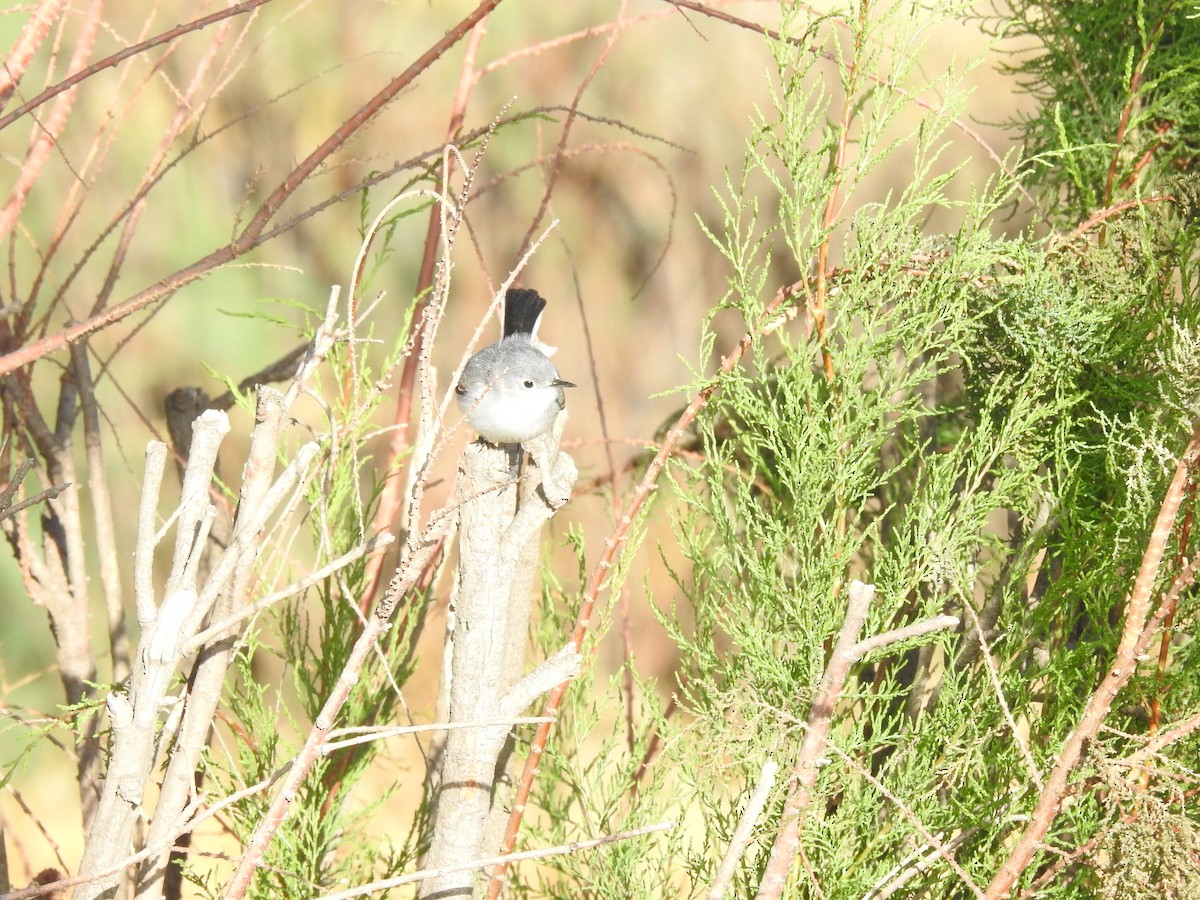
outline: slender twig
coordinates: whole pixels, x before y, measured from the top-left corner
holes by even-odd
[[[753,834],[753,830],[764,808],[775,781],[779,766],[774,760],[768,760],[763,766],[755,787],[739,820],[707,895],[707,900],[722,900],[728,890],[738,865]]]
[[[951,851],[959,842],[952,840],[945,843],[927,829],[913,809],[894,793],[875,776],[834,742],[826,742],[825,747],[858,775],[869,783],[892,804],[935,853],[942,858],[961,881],[976,897],[983,897],[983,892],[957,861]]]
[[[64,491],[73,486],[69,481],[46,489],[30,497],[11,506],[0,507],[0,520],[10,517],[23,510],[49,499],[55,499]]]
[[[14,227],[29,195],[49,159],[74,105],[75,90],[68,90],[55,103],[48,114],[38,122],[7,201],[0,210],[0,238],[6,238]],[[83,26],[76,40],[68,70],[74,73],[83,70],[85,61],[91,54],[99,28],[102,5],[101,0],[90,0],[82,14]],[[0,119],[0,131],[6,125]]]
[[[1105,207],[1094,212],[1082,223],[1063,238],[1064,243],[1075,240],[1107,220],[1129,209],[1138,208],[1147,203],[1173,202],[1177,199],[1172,195],[1158,195],[1146,197],[1140,197]]]
[[[826,380],[832,384],[835,376],[834,364],[826,333],[828,260],[834,225],[839,207],[842,183],[845,177],[851,126],[857,106],[857,88],[869,9],[868,0],[859,0],[858,23],[853,33],[854,47],[849,59],[845,76],[841,115],[838,123],[835,155],[829,174],[830,183],[822,218],[822,237],[817,251],[816,290],[810,301],[810,310]],[[839,532],[843,526],[844,517],[839,515]]]
[[[85,458],[87,465],[87,480],[92,509],[93,535],[98,552],[101,589],[104,598],[112,663],[112,681],[120,683],[130,675],[130,643],[125,621],[124,598],[112,504],[101,441],[100,408],[95,395],[95,387],[88,360],[88,348],[85,341],[71,346],[72,369],[79,392],[84,429]]]
[[[530,245],[549,209],[549,205],[561,170],[563,157],[576,117],[576,112],[588,87],[611,54],[623,30],[627,8],[627,0],[621,0],[618,7],[616,22],[617,27],[613,29],[600,53],[582,79],[567,109],[567,116],[562,126],[554,158],[548,168],[548,174],[539,205],[521,241],[522,251]]]
[[[163,32],[147,40],[130,46],[82,69],[74,72],[67,78],[43,91],[12,112],[0,118],[0,132],[15,121],[60,94],[104,70],[118,65],[125,60],[158,46],[169,43],[184,35],[203,29],[221,20],[248,12],[272,0],[245,0],[239,3]]]
[[[445,204],[436,202],[432,205],[414,296],[420,299],[412,313],[413,326],[409,341],[416,345],[421,341],[430,294],[434,288],[435,265],[442,245]],[[387,457],[394,460],[403,460],[409,443],[415,383],[420,359],[418,353],[406,355],[401,374]],[[460,75],[446,132],[447,143],[455,139],[462,127],[474,80],[473,73],[478,50],[486,30],[486,17],[482,17],[471,29],[460,68]],[[386,476],[372,526],[378,532],[392,527],[401,508],[402,487],[406,484],[399,470]],[[382,559],[377,559],[368,564],[359,606],[364,612],[377,591],[382,569]],[[448,195],[454,155],[446,153],[443,147],[442,159],[443,195]],[[467,199],[464,195],[460,200],[458,215],[462,214],[461,207]],[[499,124],[494,120],[488,134]]]
[[[1172,727],[1153,736],[1139,750],[1116,762],[1135,768],[1141,766],[1152,756],[1159,753],[1168,746],[1186,737],[1200,727],[1200,713],[1195,713],[1178,722]]]
[[[320,752],[325,756],[344,748],[405,735],[435,732],[443,732],[457,729],[486,728],[497,726],[510,726],[542,723],[549,720],[546,716],[531,716],[529,717],[508,717],[501,719],[455,722],[441,722],[419,725],[384,727],[357,727],[332,730],[328,735],[329,739],[321,748]],[[344,734],[357,734],[357,736],[340,740],[332,739]]]
[[[982,623],[971,599],[964,593],[960,593],[960,599],[963,607],[967,610],[975,630],[978,650],[998,705],[1025,763],[1031,781],[1039,791],[1044,787],[1044,777],[1034,758],[1027,739],[1023,734],[1017,723],[1005,696],[997,665],[988,642]]]
[[[857,644],[874,596],[874,586],[851,580],[846,589],[846,611],[818,689],[811,704],[804,735],[791,776],[791,785],[784,805],[779,828],[769,854],[756,896],[758,900],[776,900],[781,896],[800,846],[800,836],[806,813],[811,801],[835,708],[855,659],[852,651]]]
[[[1157,22],[1147,36],[1141,53],[1130,75],[1127,95],[1117,127],[1105,182],[1103,202],[1106,206],[1112,202],[1113,187],[1120,158],[1123,151],[1128,126],[1141,89],[1146,67],[1156,47],[1156,43],[1161,35],[1166,19],[1171,11],[1172,4],[1166,4]]]
[[[966,840],[977,832],[978,828],[969,828],[951,839],[941,846],[927,849],[923,846],[885,876],[864,896],[864,900],[885,900],[894,895],[916,876],[929,871],[938,857],[953,852]],[[906,860],[915,857],[911,863]]]
[[[1166,611],[1159,641],[1156,678],[1158,686],[1151,699],[1147,734],[1155,735],[1161,726],[1163,696],[1168,689],[1166,679],[1174,633],[1175,617],[1180,589],[1175,588],[1181,583],[1181,576],[1186,572],[1190,575],[1190,559],[1173,584],[1165,599]],[[1194,521],[1197,484],[1193,480],[1189,485],[1187,508],[1179,528],[1178,543],[1178,556],[1187,561],[1191,527]],[[1150,775],[1149,770],[1142,774],[1142,787],[1148,786]]]
[[[334,687],[314,722],[285,779],[246,845],[242,858],[226,890],[226,896],[232,900],[244,896],[264,851],[291,807],[291,800],[317,760],[326,737],[357,681],[362,668],[378,640],[390,627],[389,618],[397,603],[419,579],[440,535],[449,525],[448,520],[440,520],[441,524],[435,522],[414,542],[418,549],[396,572],[374,616],[368,617],[367,624],[356,641]]]
[[[919,621],[865,638],[854,645],[850,651],[856,660],[860,660],[870,653],[896,643],[939,631],[957,627],[959,618],[949,615],[939,615],[926,620]]]
[[[307,590],[316,584],[328,578],[351,563],[366,556],[375,554],[389,546],[394,540],[394,535],[384,533],[368,540],[300,580],[261,598],[200,632],[183,645],[181,653],[186,657],[203,646],[228,634],[235,626],[283,600]]]
[[[0,493],[0,511],[16,511],[12,505],[12,501],[28,473],[36,464],[36,460],[31,457],[25,457],[17,467],[5,488]],[[0,447],[0,452],[5,448]]]
[[[478,6],[416,60],[357,110],[291,171],[259,207],[255,214],[234,240],[187,266],[163,278],[124,301],[41,339],[30,342],[0,357],[0,376],[8,374],[89,335],[106,328],[166,298],[185,286],[247,253],[275,234],[266,228],[290,197],[324,162],[372,119],[392,100],[470,31],[478,21],[499,4],[502,0],[483,0]]]
[[[1086,841],[1045,867],[1031,883],[1018,896],[1017,900],[1031,900],[1040,894],[1041,888],[1054,883],[1066,869],[1080,860],[1089,858],[1100,844],[1109,838],[1113,826],[1107,824],[1102,827]]]
[[[186,809],[182,818],[163,839],[149,844],[140,851],[122,858],[104,869],[88,875],[80,875],[4,894],[4,900],[28,900],[50,894],[58,894],[70,888],[87,884],[120,873],[152,856],[170,848],[173,842],[181,835],[192,831],[201,824],[273,785],[289,768],[289,764],[274,772],[267,778],[233,793],[210,805],[202,812],[197,812],[203,802],[202,798],[194,798]]]
[[[66,6],[66,0],[41,0],[23,26],[21,32],[0,69],[0,108],[7,104],[39,48],[44,42],[50,31],[53,24],[61,15]]]
[[[418,342],[429,296],[434,286],[435,267],[441,253],[445,207],[439,203],[431,208],[414,295],[420,299],[413,313],[414,327],[412,341]],[[475,65],[479,49],[486,32],[486,18],[482,18],[472,29],[466,43],[457,86],[446,130],[446,143],[452,143],[458,136],[463,124],[475,81]],[[392,422],[401,429],[393,440],[404,440],[404,431],[410,424],[419,357],[411,355],[406,360],[400,379],[396,411]],[[382,518],[389,510],[393,517],[398,510],[398,497],[390,497],[391,503],[381,503],[376,523],[380,528],[388,526],[392,520]],[[442,174],[445,194],[449,192],[450,179],[454,172],[454,154],[443,154]],[[467,201],[465,185],[460,201],[458,215]],[[400,458],[399,447],[393,446],[394,458]],[[474,169],[469,169],[467,175],[472,178]]]
[[[146,204],[148,194],[141,189],[150,185],[167,162],[168,153],[186,127],[198,118],[203,107],[198,101],[198,95],[216,59],[217,53],[235,23],[228,17],[218,23],[205,50],[196,64],[189,81],[182,94],[177,100],[175,111],[146,166],[141,182],[133,192],[141,197],[128,211],[104,280],[97,293],[90,314],[95,314],[106,306],[121,274],[122,268]]]
[[[28,818],[38,830],[46,844],[52,851],[57,862],[63,872],[69,871],[70,867],[63,858],[61,846],[52,829],[42,817],[36,814],[26,801],[21,791],[16,788],[10,781],[6,786],[6,790],[10,793],[13,799]],[[11,839],[12,829],[8,822],[5,822],[6,839]]]

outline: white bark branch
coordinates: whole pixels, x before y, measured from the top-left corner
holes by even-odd
[[[524,492],[513,480],[509,451],[481,442],[466,448],[457,491],[461,502],[460,563],[452,630],[448,637],[450,673],[448,720],[452,723],[512,718],[542,694],[578,672],[578,650],[570,645],[524,678],[516,679],[517,664],[524,658],[529,612],[527,596],[538,554],[530,550],[543,526],[565,500],[578,474],[571,458],[557,449],[565,416],[560,416],[555,429],[538,446],[537,480]],[[506,725],[448,731],[436,785],[435,819],[427,865],[442,872],[424,883],[421,895],[443,898],[471,896],[474,884],[473,867],[466,864],[484,851],[488,824],[495,798],[494,787],[510,726]]]

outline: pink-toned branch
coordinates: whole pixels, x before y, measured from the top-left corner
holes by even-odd
[[[178,26],[144,41],[132,45],[99,61],[77,71],[62,81],[46,89],[13,111],[0,118],[0,131],[60,94],[66,92],[100,72],[115,66],[154,47],[170,43],[183,35],[204,29],[210,25],[230,17],[240,15],[263,5],[272,0],[246,0],[242,2]]]
[[[44,42],[52,26],[61,16],[66,6],[66,0],[41,0],[23,27],[17,40],[0,70],[0,108],[6,105],[23,77],[34,55]]]
[[[0,210],[0,240],[6,239],[15,225],[30,191],[40,176],[55,144],[65,125],[75,100],[75,90],[68,90],[54,105],[49,115],[38,122],[30,145],[8,199]],[[103,4],[102,0],[90,0],[83,14],[83,26],[76,42],[68,70],[74,74],[84,69],[84,65],[93,48],[100,22],[100,14]]]
[[[436,62],[502,0],[484,0],[478,6],[408,67],[354,113],[288,174],[260,206],[250,221],[233,241],[148,287],[126,300],[46,337],[15,349],[0,358],[0,376],[10,373],[89,335],[97,332],[168,297],[181,288],[254,249],[272,234],[265,229],[286,202],[316,169],[423,72]]]
[[[421,298],[413,313],[414,331],[412,336],[413,342],[419,342],[428,295],[433,290],[435,265],[439,255],[442,236],[442,218],[445,212],[441,204],[435,203],[431,210],[414,296]],[[410,429],[419,357],[414,352],[406,358],[401,372],[390,440],[386,458],[402,461],[410,438]],[[479,47],[486,32],[486,18],[482,18],[473,27],[468,38],[446,133],[446,141],[451,141],[461,130],[475,80],[475,65]],[[401,470],[397,469],[387,475],[373,523],[374,530],[382,531],[392,527],[401,508],[401,498],[404,481]],[[360,604],[364,613],[377,592],[382,568],[382,557],[369,561]],[[453,155],[444,154],[443,181],[448,187],[453,169]]]
[[[128,212],[107,273],[90,311],[94,315],[106,306],[114,288],[146,204],[147,196],[146,189],[160,174],[170,149],[189,122],[193,121],[202,105],[196,102],[219,52],[234,23],[232,18],[226,18],[217,25],[182,94],[178,99],[176,109],[155,149],[141,182],[135,191],[139,198]]]

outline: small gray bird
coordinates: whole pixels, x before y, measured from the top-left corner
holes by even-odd
[[[553,364],[536,341],[536,331],[547,302],[533,289],[509,289],[507,293],[502,340],[480,350],[470,358],[455,389],[460,410],[483,439],[494,444],[515,444],[530,440],[546,432],[565,405],[565,387],[575,387],[573,383],[560,379]]]

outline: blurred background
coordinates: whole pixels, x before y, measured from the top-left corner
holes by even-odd
[[[674,390],[713,370],[717,360],[700,356],[702,320],[726,295],[726,267],[701,226],[720,232],[726,176],[737,182],[760,109],[769,108],[775,68],[767,41],[752,28],[664,2],[537,3],[509,0],[492,11],[464,82],[468,40],[459,41],[350,139],[289,199],[267,228],[306,216],[239,259],[95,336],[91,347],[106,364],[99,386],[112,491],[132,511],[140,488],[146,440],[165,437],[162,399],[175,388],[194,384],[213,396],[279,358],[299,343],[308,311],[320,315],[332,285],[348,285],[366,223],[441,157],[456,93],[470,87],[461,133],[474,133],[499,117],[522,117],[496,130],[474,176],[472,198],[452,256],[450,301],[434,353],[442,390],[499,285],[512,270],[553,175],[553,190],[537,231],[557,222],[519,278],[551,301],[540,336],[558,348],[557,368],[579,387],[570,394],[566,445],[581,468],[580,492],[553,522],[547,558],[569,589],[578,565],[563,539],[565,528],[581,528],[593,563],[634,474],[627,467],[689,396]],[[475,7],[459,0],[425,4],[314,0],[269,4],[227,20],[231,31],[210,60],[211,26],[97,73],[80,84],[68,121],[5,242],[4,306],[34,300],[46,334],[89,315],[119,246],[118,220],[152,165],[165,172],[148,193],[107,305],[114,305],[227,244],[294,167]],[[63,753],[44,743],[27,758],[28,725],[62,700],[46,616],[26,599],[10,551],[0,552],[0,672],[10,723],[0,739],[5,767],[22,758],[0,802],[15,876],[55,864],[51,845],[74,867],[80,842],[74,770]],[[1005,55],[976,20],[931,27],[919,77],[922,84],[950,70],[972,91],[961,119],[1000,158],[1011,149],[1004,126],[1029,100],[1000,68]],[[88,14],[98,10],[102,22],[89,63],[223,6],[166,1],[72,7],[49,50],[39,52],[4,114],[65,77],[72,43]],[[413,300],[430,213],[418,195],[396,208],[412,212],[372,246],[360,303],[385,295],[366,326],[381,360],[395,344]],[[670,529],[660,508],[627,580],[630,646],[640,671],[670,693],[671,658],[648,606],[673,599],[657,548]],[[976,140],[954,130],[938,165],[962,168],[950,192],[963,197],[997,173],[996,163]],[[431,717],[444,615],[435,609],[424,635],[421,670],[406,699],[419,719]],[[37,124],[28,115],[0,130],[0,187],[15,185]],[[901,153],[850,199],[855,206],[885,199],[912,175]],[[202,67],[206,84],[192,119],[168,148],[160,145],[181,95]],[[713,3],[722,14],[770,28],[779,22],[775,3]],[[10,6],[0,17],[0,52],[7,55],[30,16],[29,6]],[[233,411],[234,434],[222,453],[235,484],[251,416]],[[35,369],[40,401],[53,405],[65,353]],[[460,427],[439,471],[433,500],[449,497],[456,454],[470,435]],[[718,355],[745,330],[735,312],[717,313]],[[362,448],[368,482],[386,469],[386,438]],[[600,665],[615,667],[626,651],[616,629],[600,647]],[[779,258],[777,288],[803,275],[795,259]],[[925,225],[932,235],[954,229],[953,209]],[[133,515],[117,523],[119,547],[132,548]],[[814,91],[838,94],[833,64]],[[301,436],[325,426],[316,406]],[[179,490],[168,477],[164,510]],[[483,343],[498,337],[495,322],[485,328]],[[925,90],[920,99],[938,106],[941,96]],[[390,398],[381,409],[381,428],[393,410]],[[398,170],[363,189],[364,178]],[[92,622],[102,647],[102,616]]]

